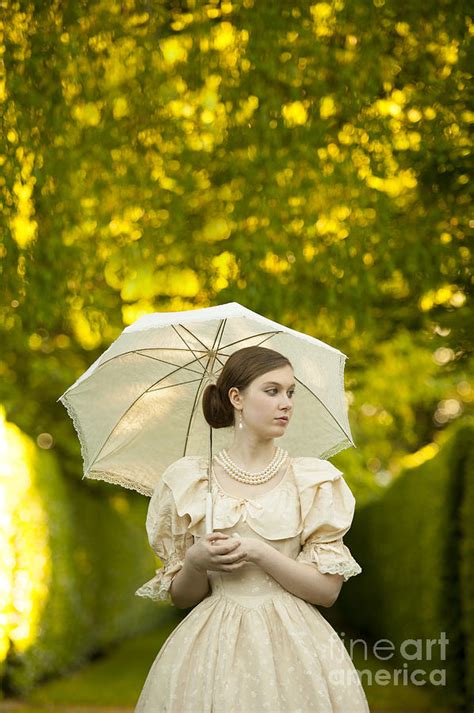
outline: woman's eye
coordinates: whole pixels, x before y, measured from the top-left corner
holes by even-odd
[[[276,389],[271,389],[266,391],[268,393],[276,392],[278,390]],[[290,391],[289,394],[291,396],[295,395],[294,394],[294,391]]]

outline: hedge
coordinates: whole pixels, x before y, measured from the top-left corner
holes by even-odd
[[[163,610],[161,604],[136,597],[134,591],[152,576],[159,562],[148,545],[144,526],[149,498],[105,483],[64,477],[56,455],[39,447],[15,425],[4,421],[0,412],[0,437],[3,452],[0,467],[0,551],[2,563],[0,575],[0,697],[27,694],[38,682],[74,670],[118,641],[152,629],[159,625]]]
[[[418,467],[404,471],[388,486],[382,497],[357,509],[352,526],[345,540],[363,569],[362,574],[350,580],[350,587],[343,587],[337,604],[354,627],[373,643],[380,639],[390,639],[397,653],[402,642],[408,639],[439,639],[441,632],[447,632],[446,660],[442,659],[440,646],[435,644],[430,660],[423,651],[423,660],[408,660],[400,655],[392,660],[407,665],[408,672],[420,668],[428,672],[445,667],[447,684],[438,691],[440,700],[465,710],[474,708],[474,492],[473,469],[474,447],[474,419],[467,418],[456,425],[436,456]]]

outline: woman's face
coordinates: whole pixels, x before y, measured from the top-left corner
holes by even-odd
[[[229,390],[229,396],[236,395],[233,401],[235,407],[242,409],[243,425],[265,438],[278,437],[284,435],[291,419],[293,410],[293,396],[295,389],[294,373],[292,367],[286,366],[267,372],[254,379],[249,386],[242,394],[238,395],[238,391]],[[282,416],[287,416],[287,421],[277,420]],[[240,419],[237,415],[236,422],[237,427]]]

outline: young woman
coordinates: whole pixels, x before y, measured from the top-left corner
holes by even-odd
[[[187,455],[168,466],[151,498],[146,523],[150,544],[164,565],[136,594],[157,600],[166,599],[179,608],[192,608],[164,643],[150,669],[134,713],[365,713],[369,710],[361,682],[343,643],[316,607],[330,607],[337,598],[344,581],[362,571],[342,539],[352,522],[356,500],[339,470],[329,462],[315,457],[292,457],[274,443],[289,428],[297,399],[292,365],[285,356],[268,348],[253,346],[238,350],[228,358],[216,384],[206,386],[202,403],[204,416],[213,429],[236,425],[232,444],[212,458],[213,534],[205,534],[205,506],[208,489],[208,459]]]

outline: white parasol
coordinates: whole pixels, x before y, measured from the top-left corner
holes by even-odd
[[[229,445],[229,428],[212,429],[204,418],[201,405],[202,391],[209,382],[215,383],[228,357],[236,350],[253,345],[268,347],[282,353],[292,363],[297,389],[291,426],[278,442],[281,447],[300,456],[313,456],[325,459],[354,444],[352,439],[344,390],[344,371],[346,355],[322,341],[268,319],[235,302],[196,310],[147,314],[124,329],[122,333],[109,347],[57,400],[64,405],[72,419],[80,441],[85,477],[107,481],[151,496],[165,468],[180,457],[188,455],[209,455],[209,484],[206,531],[212,533],[212,502],[210,490],[213,436],[218,450]]]

